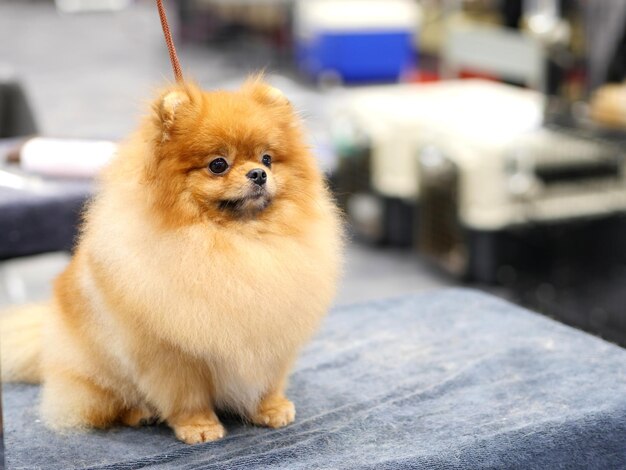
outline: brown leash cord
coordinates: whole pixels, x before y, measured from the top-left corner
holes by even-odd
[[[157,0],[157,6],[162,27],[169,54],[175,77],[177,82],[182,83],[183,79],[182,71],[180,65],[168,23],[165,10],[163,5],[162,0]]]

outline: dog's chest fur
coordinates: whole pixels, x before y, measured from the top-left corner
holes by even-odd
[[[129,219],[126,223],[101,228],[101,232],[90,240],[91,255],[110,275],[112,284],[104,287],[121,291],[125,304],[132,313],[134,323],[164,342],[195,358],[202,358],[211,372],[217,405],[237,409],[248,408],[281,376],[294,358],[299,348],[312,334],[324,314],[333,295],[337,266],[332,234],[324,232],[325,224],[311,230],[305,238],[275,237],[271,236],[250,238],[236,233],[206,232],[199,228],[166,234],[155,232],[138,222]],[[127,311],[101,312],[123,320]],[[133,338],[141,335],[141,331],[132,331]]]

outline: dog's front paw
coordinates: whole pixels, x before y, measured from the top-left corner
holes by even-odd
[[[285,397],[279,396],[273,396],[263,399],[260,403],[256,413],[252,418],[252,422],[257,425],[273,428],[278,428],[286,426],[295,420],[295,407],[293,403]]]
[[[175,426],[174,431],[177,438],[187,444],[195,444],[219,440],[225,436],[225,430],[221,423],[205,423],[203,424],[192,424]]]
[[[226,433],[224,428],[215,414],[211,411],[192,414],[184,414],[169,418],[168,423],[172,428],[177,438],[182,441],[188,444],[194,444],[213,441],[223,438]]]

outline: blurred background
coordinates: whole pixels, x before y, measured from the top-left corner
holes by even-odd
[[[337,303],[347,303],[459,284],[482,289],[626,346],[626,66],[626,4],[625,0],[169,0],[165,2],[184,72],[206,88],[235,88],[252,72],[265,68],[270,83],[283,90],[303,116],[316,155],[349,222],[351,238],[344,277]],[[92,192],[92,178],[115,151],[115,142],[132,131],[157,87],[173,78],[154,0],[3,0],[0,7],[0,308],[49,297],[52,279],[63,269],[69,258],[82,205]]]

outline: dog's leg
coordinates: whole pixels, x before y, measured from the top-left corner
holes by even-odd
[[[156,409],[159,417],[168,423],[178,439],[186,443],[191,444],[212,441],[222,438],[225,434],[225,430],[213,410],[211,378],[205,365],[187,356],[181,358],[180,353],[167,352],[161,348],[137,379],[139,387],[149,404]]]
[[[286,375],[279,382],[271,391],[262,397],[255,412],[251,417],[252,423],[260,426],[264,426],[272,428],[278,428],[286,426],[294,421],[296,413],[295,406],[285,395],[284,390],[286,386]]]

